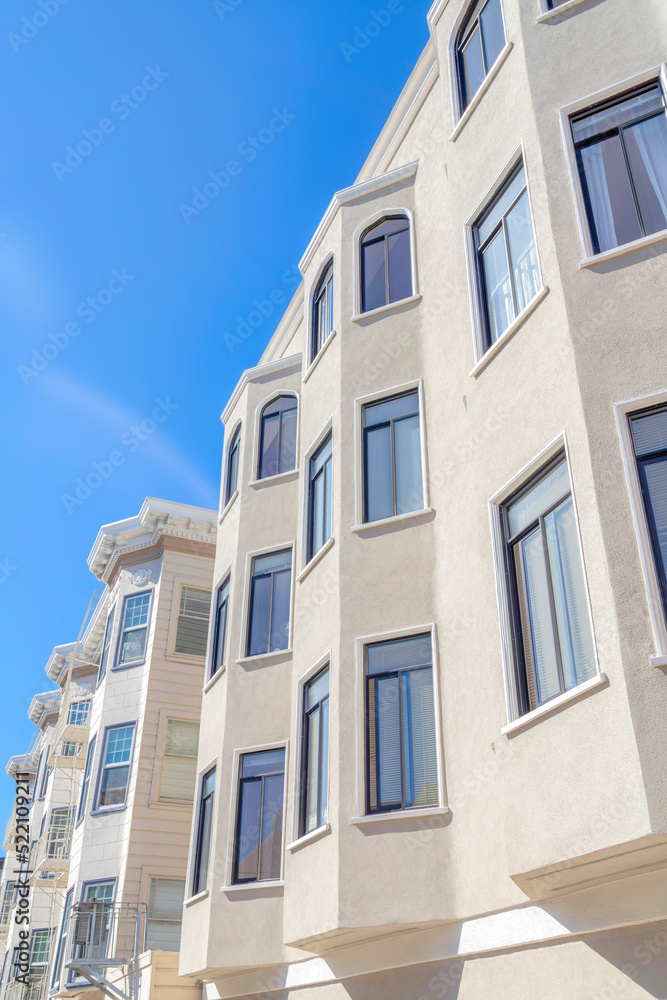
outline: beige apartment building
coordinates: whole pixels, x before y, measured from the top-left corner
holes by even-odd
[[[28,712],[37,732],[29,753],[10,758],[8,776],[29,775],[32,802],[27,806],[31,864],[19,864],[25,844],[24,818],[15,812],[7,825],[5,844],[7,854],[0,883],[0,931],[5,945],[1,1000],[44,1000],[48,997],[111,997],[117,1000],[198,1000],[201,989],[178,976],[178,949],[194,791],[201,697],[204,675],[217,515],[215,511],[148,498],[137,516],[101,527],[87,564],[98,581],[77,641],[55,648],[45,670],[54,690],[35,696]],[[21,931],[29,930],[24,970],[17,969]]]
[[[437,0],[429,13],[429,41],[355,183],[334,195],[300,263],[303,281],[256,367],[244,373],[222,415],[226,433],[206,684],[203,693],[196,802],[182,931],[180,973],[203,984],[206,999],[350,1000],[665,1000],[667,996],[667,257],[667,5],[658,0]]]

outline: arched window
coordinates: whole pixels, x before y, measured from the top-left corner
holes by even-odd
[[[237,489],[240,446],[240,440],[241,428],[240,424],[233,436],[228,452],[225,491],[225,504],[229,503]]]
[[[410,241],[410,222],[405,216],[389,216],[374,225],[363,234],[361,241],[361,274],[362,312],[366,312],[411,296],[413,292]]]
[[[333,287],[334,283],[333,270],[333,258],[327,265],[317,285],[313,298],[312,333],[311,358],[315,358],[333,330]]]
[[[295,397],[282,395],[269,402],[262,412],[261,425],[259,470],[258,479],[264,478],[293,470],[296,464],[297,401]]]
[[[501,0],[475,0],[471,7],[458,36],[457,45],[458,70],[461,108],[463,112],[477,92],[506,44],[501,4]]]

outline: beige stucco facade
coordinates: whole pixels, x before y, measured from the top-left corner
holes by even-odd
[[[180,974],[204,982],[207,1000],[246,996],[424,999],[661,998],[667,997],[667,813],[665,631],[627,443],[627,412],[666,400],[664,236],[609,254],[592,254],[568,151],[567,112],[660,76],[667,51],[667,11],[662,0],[583,0],[550,12],[537,0],[502,0],[507,46],[462,118],[456,109],[452,44],[467,9],[459,0],[439,0],[429,14],[431,39],[354,186],[336,194],[301,263],[303,282],[256,368],[245,373],[223,414],[227,445],[240,426],[239,486],[228,503],[224,476],[213,587],[231,579],[224,666],[204,689],[198,766],[200,776],[216,768],[208,887],[185,903]],[[595,648],[595,670],[588,681],[530,713],[516,712],[494,512],[510,493],[560,450],[567,456]],[[432,635],[438,775],[437,806],[366,815],[363,650],[367,641],[427,632]],[[530,196],[542,289],[499,342],[481,351],[468,229],[521,154]],[[419,392],[424,493],[422,509],[380,524],[362,524],[361,416],[363,403],[414,388]],[[286,747],[282,877],[262,883],[232,884],[240,754],[276,745]],[[323,663],[330,668],[329,806],[327,825],[303,840],[298,827],[303,682]],[[398,214],[411,220],[413,295],[364,317],[359,302],[359,237],[375,220]],[[255,554],[293,547],[289,648],[257,658],[246,656],[251,565]],[[276,478],[257,481],[260,411],[280,392],[298,397],[297,468]],[[308,461],[329,429],[333,440],[333,538],[309,564],[305,555]],[[311,355],[311,300],[323,266],[334,257],[334,333],[314,360]]]

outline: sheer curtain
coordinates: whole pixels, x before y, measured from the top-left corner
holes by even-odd
[[[636,170],[636,154],[641,157],[641,167],[638,163],[639,171],[643,167],[662,214],[662,219],[654,219],[657,228],[667,225],[667,117],[663,114],[638,124],[627,130],[628,148],[633,167],[633,174]],[[632,141],[636,144],[636,153]]]
[[[614,223],[613,212],[609,192],[601,145],[592,145],[579,150],[586,180],[586,184],[595,224],[600,252],[618,245]]]

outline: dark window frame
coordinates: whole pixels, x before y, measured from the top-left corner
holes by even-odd
[[[239,752],[238,757],[236,808],[234,831],[234,841],[232,875],[232,884],[252,886],[263,883],[274,883],[282,879],[284,864],[285,817],[285,787],[287,756],[287,744],[280,744],[260,751],[251,750]],[[281,833],[281,869],[278,878],[263,879],[259,878],[262,861],[262,822],[265,778],[283,775],[283,804],[282,809],[283,819]],[[238,872],[240,836],[242,790],[244,783],[261,781],[261,790],[259,810],[260,821],[258,834],[257,869],[257,879],[238,879]],[[256,753],[283,749],[283,765],[282,769],[257,776],[242,778],[243,759]]]
[[[301,754],[300,776],[301,782],[301,789],[299,807],[299,835],[304,836],[326,825],[320,821],[323,811],[323,801],[326,801],[328,813],[328,783],[326,789],[322,789],[321,775],[323,756],[324,727],[322,725],[322,707],[326,701],[330,703],[330,663],[327,663],[314,673],[302,686]],[[309,720],[315,713],[319,713],[320,719],[318,734],[317,768],[318,772],[318,797],[317,808],[318,824],[311,831],[307,830],[308,786],[309,735]],[[329,676],[329,683],[326,695],[322,698],[309,709],[307,705],[307,694],[308,688],[322,677],[326,672]],[[327,717],[327,726],[329,726],[330,718],[330,712]]]
[[[481,15],[489,4],[495,2],[499,2],[506,47],[507,41],[504,13],[502,0],[473,0],[469,7],[458,31],[455,45],[459,108],[459,117],[461,117],[483,85],[499,56],[488,67],[481,19]],[[466,92],[465,77],[465,69],[463,59],[463,51],[470,41],[476,29],[480,32],[480,43],[484,72],[483,81],[475,92],[469,96]]]
[[[225,507],[228,505],[238,489],[238,477],[240,461],[240,445],[242,424],[239,423],[232,436],[227,454],[225,481]]]
[[[136,745],[137,727],[137,721],[116,724],[105,727],[102,743],[101,754],[96,779],[94,803],[91,813],[104,813],[124,810],[127,806],[127,800]],[[108,767],[113,769],[128,766],[128,777],[125,789],[124,802],[108,805],[100,805],[102,786],[105,772]],[[110,733],[118,729],[126,729],[131,727],[133,729],[131,746],[127,761],[105,765],[105,758],[107,753]]]
[[[90,740],[88,747],[85,761],[81,788],[75,823],[75,827],[81,823],[86,813],[87,804],[94,765],[95,754],[97,739],[97,733]]]
[[[251,558],[250,573],[250,589],[248,601],[248,608],[246,632],[245,656],[249,657],[265,655],[275,652],[285,652],[291,648],[293,590],[294,546],[256,554]],[[265,653],[251,653],[253,615],[255,599],[255,580],[265,577],[271,577],[271,590],[269,606],[268,627],[268,648]],[[275,577],[279,574],[283,574],[289,572],[290,577],[290,596],[289,600],[287,645],[283,647],[273,647],[272,638],[276,631],[273,626],[273,608],[275,597]],[[255,560],[278,554],[290,552],[290,566],[285,568],[255,573]]]
[[[116,603],[110,609],[107,616],[99,667],[96,683],[96,687],[100,685],[106,674],[107,665],[110,658],[116,609]]]
[[[56,951],[51,982],[51,991],[58,989],[62,986],[63,972],[64,952],[67,941],[71,916],[71,911],[74,895],[74,887],[72,887],[66,893],[57,942]],[[65,976],[65,980],[70,979],[69,970],[67,970]]]
[[[119,632],[117,640],[115,662],[111,670],[118,671],[140,666],[146,662],[149,642],[154,589],[150,588],[135,594],[128,594],[124,595],[119,626]],[[146,637],[142,659],[120,662],[120,657],[122,653],[123,641],[125,634],[137,630],[146,629]],[[142,625],[128,626],[124,624],[126,616],[128,602],[133,599],[145,596],[150,595],[146,613],[146,623]]]
[[[215,801],[216,767],[215,765],[199,776],[199,790],[197,806],[197,823],[191,881],[193,897],[207,889],[211,852],[211,837],[213,826],[213,810]],[[204,794],[205,782],[213,775],[213,782],[210,791]],[[204,859],[204,845],[206,850]]]
[[[377,519],[371,522],[368,518],[369,505],[368,488],[369,479],[368,470],[368,454],[367,439],[369,432],[388,426],[390,427],[392,491],[393,497],[393,517],[404,516],[397,514],[396,450],[394,426],[396,422],[416,416],[419,420],[420,442],[419,440],[420,452],[422,499],[422,509],[426,501],[424,490],[423,436],[422,413],[422,402],[420,388],[416,386],[410,389],[391,395],[367,401],[362,404],[362,471],[363,479],[362,502],[362,518],[364,524],[372,524],[385,518]],[[398,417],[393,417],[381,424],[376,424],[367,428],[365,424],[365,414],[367,408],[393,401],[411,395],[416,395],[417,401],[417,409],[414,413],[402,414]]]
[[[283,392],[277,394],[262,407],[260,418],[259,446],[257,468],[257,481],[268,479],[295,471],[297,467],[297,450],[298,436],[299,402],[298,398],[294,393]],[[294,406],[286,407],[278,412],[279,421],[276,451],[278,468],[278,472],[263,472],[263,465],[265,428],[267,419],[275,415],[265,412],[282,399],[290,399],[294,401]],[[296,413],[296,419],[294,431],[294,463],[292,467],[283,469],[281,463],[281,459],[283,435],[283,418],[285,413],[291,413],[294,409]]]
[[[231,593],[231,573],[225,579],[215,591],[215,603],[212,602],[212,612],[213,616],[211,640],[211,653],[209,678],[213,678],[224,666],[229,618],[229,608]],[[220,616],[224,608],[224,623],[220,625]],[[226,588],[226,596],[221,597]]]
[[[334,331],[333,312],[335,290],[334,271],[334,259],[332,255],[326,263],[323,268],[315,288],[312,299],[311,320],[311,363],[316,358]],[[324,313],[324,326],[319,322],[323,311]]]
[[[628,413],[629,428],[640,489],[656,575],[663,608],[663,614],[667,621],[667,568],[662,556],[656,521],[644,466],[667,462],[667,448],[661,449],[642,456],[638,456],[631,423],[636,419],[662,412],[667,412],[667,403],[664,402],[644,409]]]
[[[415,294],[415,280],[413,254],[413,219],[408,215],[400,211],[382,216],[363,230],[359,242],[360,264],[360,313],[364,314],[393,304],[402,302]],[[408,241],[410,276],[410,295],[398,298],[391,298],[388,238],[407,231],[408,235]],[[366,302],[365,249],[379,243],[383,243],[385,289],[384,302],[377,306],[369,307]],[[388,222],[404,223],[390,232],[384,233],[380,236],[373,237],[373,232]]]
[[[323,548],[332,537],[333,531],[333,441],[332,430],[330,429],[309,458],[307,538],[306,555],[308,563]],[[326,538],[315,548],[317,542],[314,536],[315,494],[315,486],[319,478],[323,478],[324,484],[325,511],[326,509],[326,498],[328,489],[330,516],[328,526],[324,524],[324,511],[323,515],[323,525]],[[332,452],[315,473],[313,470],[317,459],[328,446]]]

